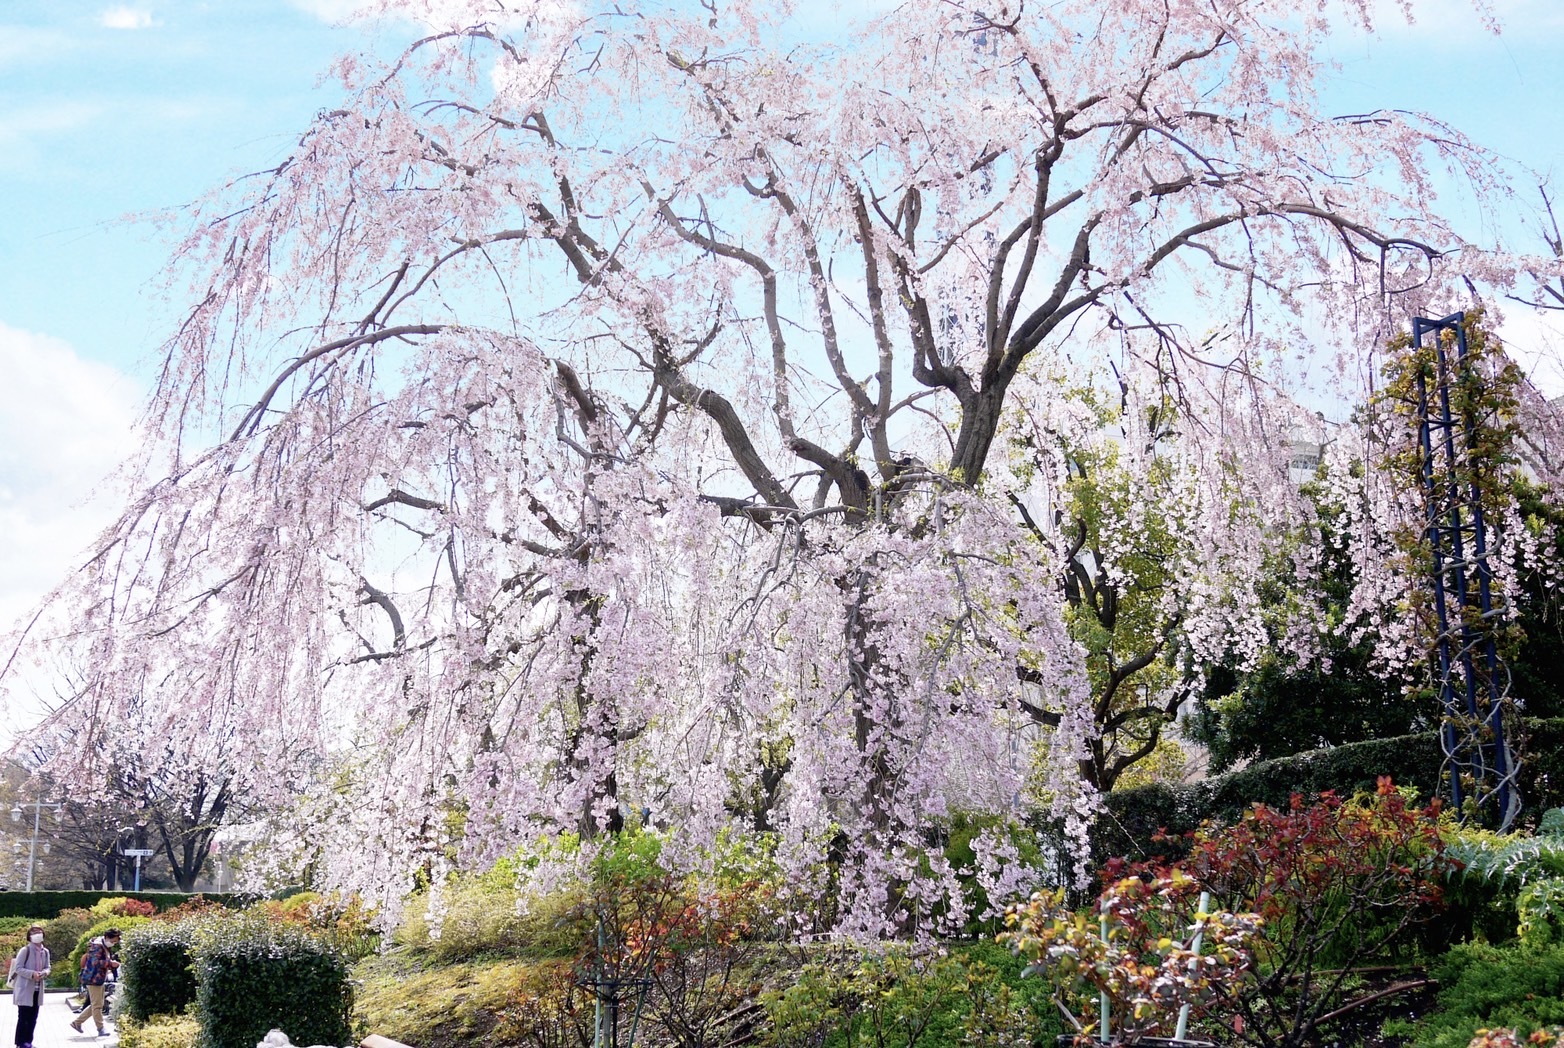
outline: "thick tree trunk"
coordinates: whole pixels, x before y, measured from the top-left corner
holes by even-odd
[[[589,621],[588,633],[572,638],[582,652],[575,688],[574,703],[577,720],[569,742],[568,763],[577,777],[592,776],[591,758],[585,745],[590,738],[606,740],[610,754],[617,755],[618,723],[616,710],[595,710],[594,698],[587,689],[587,681],[596,653],[593,635],[600,623],[599,598],[585,590],[572,590],[565,594],[566,600]],[[596,782],[590,783],[578,820],[578,830],[583,838],[593,838],[603,833],[616,834],[625,827],[617,798],[618,785],[615,757],[611,756],[609,770]],[[603,800],[613,801],[606,818],[600,819],[596,810]],[[601,723],[594,724],[595,716]]]
[[[857,805],[868,830],[878,834],[891,828],[891,813],[888,806],[892,769],[886,734],[894,731],[894,697],[887,695],[880,671],[881,653],[873,637],[873,622],[865,607],[872,583],[872,567],[863,567],[845,586],[853,596],[848,608],[846,641],[849,679],[853,693],[855,743],[869,774]],[[884,699],[883,707],[893,723],[879,725],[873,712],[877,699]]]
[[[983,387],[962,403],[963,413],[950,464],[950,474],[958,483],[974,489],[981,480],[1000,420],[1010,379],[1009,375],[994,375]]]

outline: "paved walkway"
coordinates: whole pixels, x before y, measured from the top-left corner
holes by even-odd
[[[70,1024],[76,1017],[64,1003],[71,993],[63,991],[46,993],[34,1039],[35,1048],[67,1048],[90,1045],[118,1046],[117,1028],[110,1022],[106,1028],[111,1032],[109,1037],[97,1037],[90,1016],[84,1024],[84,1033],[78,1033],[70,1028]],[[0,1044],[10,1045],[14,1038],[15,1022],[15,1009],[11,1006],[7,995],[6,1007],[0,1010]]]

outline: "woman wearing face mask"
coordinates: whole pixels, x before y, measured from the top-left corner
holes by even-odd
[[[42,925],[34,924],[28,928],[28,941],[18,952],[10,967],[8,979],[13,988],[13,998],[18,1010],[15,1043],[20,1048],[31,1048],[43,993],[43,984],[50,971],[50,954],[43,944],[44,937]]]

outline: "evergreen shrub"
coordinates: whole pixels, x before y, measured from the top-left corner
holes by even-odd
[[[60,911],[53,919],[43,922],[45,938],[44,945],[49,949],[51,957],[51,972],[48,982],[49,986],[59,988],[75,988],[78,983],[78,973],[71,965],[71,955],[82,935],[96,922],[97,918],[88,908],[73,908]]]
[[[1430,971],[1440,985],[1437,1010],[1415,1025],[1398,1023],[1386,1032],[1410,1037],[1409,1044],[1419,1048],[1465,1048],[1479,1030],[1500,1027],[1516,1028],[1524,1035],[1540,1027],[1564,1023],[1564,945],[1530,948],[1515,944],[1500,947],[1475,943],[1455,946]]]
[[[197,1048],[200,1027],[196,1019],[188,1015],[164,1015],[153,1017],[145,1022],[121,1021],[118,1027],[118,1040],[120,1048]]]
[[[1538,946],[1556,937],[1564,894],[1564,811],[1557,808],[1542,812],[1535,834],[1523,831],[1501,834],[1468,825],[1447,825],[1445,832],[1447,854],[1461,865],[1447,885],[1447,900],[1450,904],[1447,941],[1443,947],[1472,938],[1501,943],[1520,935]]]
[[[111,896],[101,899],[90,908],[94,914],[104,917],[149,917],[159,912],[159,907],[155,903],[123,896]]]
[[[1025,963],[999,947],[989,945],[942,954],[895,947],[871,958],[842,953],[804,966],[790,987],[762,995],[769,1023],[759,1036],[766,1048],[933,1048],[950,1044],[986,1048],[1051,1047],[1064,1030],[1044,980],[1021,978]]]
[[[294,1044],[347,1044],[353,1040],[351,1017],[353,999],[349,964],[342,955],[302,929],[271,920],[265,913],[249,913],[200,921],[196,926],[193,953],[196,978],[196,1012],[201,1025],[200,1048],[252,1048],[273,1028],[282,1030]]]
[[[1191,832],[1208,820],[1231,825],[1256,801],[1285,810],[1293,792],[1309,798],[1330,790],[1343,797],[1374,790],[1379,776],[1390,776],[1399,787],[1410,787],[1425,800],[1441,795],[1440,770],[1444,758],[1437,731],[1352,743],[1252,764],[1242,769],[1190,784],[1159,783],[1108,793],[1093,836],[1093,855],[1099,866],[1112,857],[1177,859],[1184,851],[1178,840],[1155,840],[1160,829],[1174,839]],[[1564,718],[1538,719],[1511,721],[1511,729],[1524,750],[1518,785],[1530,811],[1539,813],[1564,803]]]
[[[155,1016],[179,1014],[196,1001],[196,983],[191,961],[191,948],[195,921],[177,923],[151,922],[126,930],[119,955],[122,964],[118,1007],[135,1022],[146,1023]]]
[[[377,912],[357,894],[334,892],[325,895],[311,890],[292,894],[282,900],[271,900],[258,903],[251,909],[307,931],[354,963],[377,951],[380,943],[380,934],[376,924]]]

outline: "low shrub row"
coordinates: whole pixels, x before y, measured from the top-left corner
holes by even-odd
[[[51,952],[52,964],[48,985],[55,988],[74,988],[77,982],[80,960],[92,938],[115,926],[122,930],[158,911],[151,904],[121,896],[106,896],[96,901],[91,909],[76,907],[59,911],[44,919],[31,916],[0,917],[0,956],[11,958],[25,944],[27,928],[36,923],[44,926],[45,946]],[[167,912],[174,918],[190,905],[188,896],[180,896],[185,901],[183,908]]]
[[[759,1038],[769,1048],[881,1048],[888,1045],[1026,1048],[1033,1045],[1050,1046],[1066,1031],[1045,980],[1024,976],[1026,963],[1011,952],[990,942],[950,951],[896,947],[866,958],[843,952],[834,959],[805,964],[791,986],[762,995],[769,1026]]]

